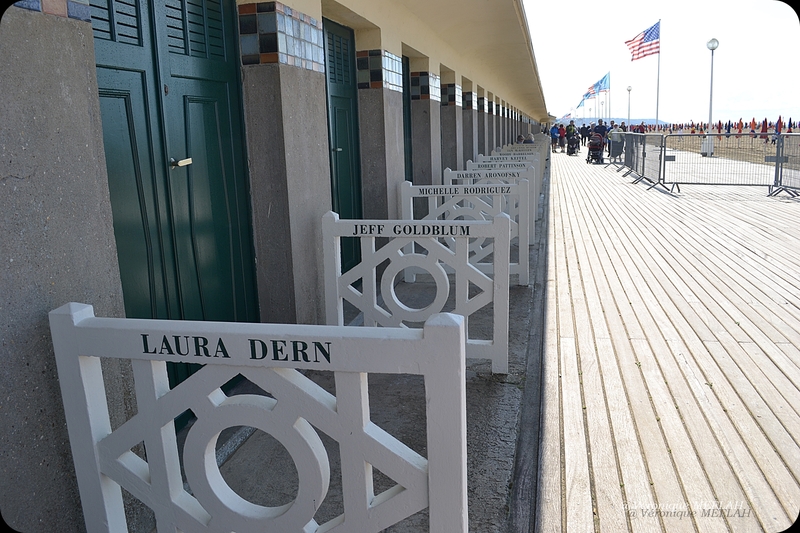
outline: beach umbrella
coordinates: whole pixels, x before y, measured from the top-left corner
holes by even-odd
[[[780,134],[781,133],[782,125],[781,116],[779,116],[777,121],[775,125],[775,132],[776,134]]]
[[[766,117],[762,123],[760,139],[761,138],[766,140],[767,138],[768,126],[768,122]]]

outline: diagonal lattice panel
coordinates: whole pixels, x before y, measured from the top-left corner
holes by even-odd
[[[464,185],[505,184],[521,183],[523,181],[528,181],[528,206],[520,202],[520,211],[527,210],[528,228],[528,243],[532,245],[535,241],[535,222],[538,215],[537,209],[542,181],[542,173],[539,165],[532,166],[530,161],[491,162],[481,163],[475,163],[467,161],[467,171],[454,171],[448,168],[443,171],[443,186]],[[525,214],[521,213],[517,216],[524,218]]]
[[[430,528],[466,532],[466,440],[464,374],[464,320],[455,315],[435,315],[420,330],[360,328],[95,318],[89,306],[69,304],[51,313],[51,328],[69,433],[88,531],[126,531],[122,487],[153,510],[160,531],[233,532],[345,531],[378,532],[429,506]],[[215,454],[216,439],[228,427],[249,426],[271,435],[289,452],[299,479],[296,495],[289,503],[275,506],[258,505],[241,497],[223,479]],[[427,391],[427,459],[371,421],[367,380],[369,372],[420,374],[437,385]],[[132,359],[138,413],[112,431],[106,406],[105,387],[99,362],[101,356]],[[343,514],[318,525],[315,515],[330,491],[331,469],[319,430],[339,443]],[[170,391],[165,361],[202,357],[204,367]],[[220,387],[241,374],[266,393],[226,395]],[[181,450],[177,446],[173,417],[189,409],[196,416]],[[333,396],[298,370],[330,370],[335,377],[336,392]],[[196,339],[197,352],[177,356],[169,342],[180,338]],[[377,495],[373,490],[373,466],[395,484]],[[133,450],[143,443],[146,456]],[[186,487],[181,476],[181,458],[185,469]]]
[[[446,301],[452,297],[455,313],[464,316],[467,326],[467,353],[470,358],[491,359],[493,372],[506,373],[508,368],[508,291],[510,218],[504,213],[489,221],[339,220],[336,213],[330,212],[323,217],[323,241],[325,265],[326,319],[329,324],[344,325],[344,302],[354,305],[364,315],[364,324],[394,327],[413,327],[412,323],[421,323],[433,314],[441,311]],[[432,302],[422,308],[413,308],[403,303],[395,290],[399,281],[409,271],[430,275],[435,293]],[[471,239],[490,239],[493,247],[491,274],[485,273],[470,261],[469,243]],[[361,241],[361,262],[342,274],[340,256],[341,237],[355,237]],[[469,316],[491,306],[491,331],[481,339],[470,332]],[[454,238],[455,245],[448,246],[444,240]],[[353,286],[358,280],[362,284],[359,290]],[[375,244],[379,238],[382,242],[379,249]]]
[[[511,220],[511,242],[515,242],[517,250],[516,258],[510,258],[510,273],[518,275],[517,281],[518,285],[529,285],[529,267],[527,250],[530,239],[529,234],[531,224],[529,183],[525,178],[511,183],[498,179],[484,177],[486,173],[474,172],[468,174],[473,182],[466,184],[451,184],[444,186],[414,186],[409,181],[399,185],[403,218],[425,220],[489,220],[504,212]],[[484,273],[493,274],[493,264],[494,240],[485,238],[472,238],[469,245],[470,261]],[[455,241],[453,236],[446,236],[442,239],[451,247]],[[453,172],[447,169],[444,174],[452,181]],[[518,176],[522,173],[514,172]]]

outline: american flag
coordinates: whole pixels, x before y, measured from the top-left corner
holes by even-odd
[[[631,61],[633,61],[660,52],[660,21],[654,25],[641,33],[634,38],[625,42],[632,55]]]

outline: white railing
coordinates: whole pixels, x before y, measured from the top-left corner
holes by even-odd
[[[424,212],[425,216],[416,220],[491,220],[498,214],[505,213],[509,215],[511,222],[510,240],[512,244],[516,243],[519,251],[516,258],[510,259],[510,274],[517,275],[517,284],[525,286],[529,285],[529,259],[528,254],[530,219],[530,202],[529,183],[526,178],[513,183],[491,183],[449,184],[442,186],[415,186],[407,181],[400,184],[401,212],[403,219],[415,219],[415,212]],[[491,259],[494,242],[475,239],[469,245],[470,261],[486,274],[493,274],[493,265]]]
[[[529,161],[510,160],[508,161],[494,161],[474,162],[471,160],[467,160],[466,165],[466,170],[477,170],[508,169],[516,169],[535,168],[534,162]]]
[[[501,162],[524,161],[538,162],[539,158],[539,154],[531,151],[532,152],[527,152],[508,154],[491,155],[487,156],[480,154],[477,155],[476,162]]]
[[[449,314],[433,315],[421,329],[398,329],[97,318],[91,306],[72,303],[50,312],[50,324],[68,429],[87,532],[127,532],[122,488],[153,510],[159,532],[379,532],[428,506],[430,532],[467,532],[465,359],[465,326],[463,317]],[[294,461],[299,480],[296,499],[280,507],[261,506],[244,499],[225,482],[216,463],[215,444],[223,429],[245,425],[268,433],[286,448]],[[423,375],[427,409],[427,460],[370,420],[367,373]],[[137,414],[112,431],[100,360],[107,357],[132,360]],[[329,457],[317,430],[337,441],[342,467],[343,514],[320,525],[314,518],[330,487]],[[198,417],[186,435],[182,458],[189,490],[184,487],[173,420],[189,408]],[[166,362],[202,362],[205,366],[170,391]],[[227,396],[220,387],[240,373],[270,395],[244,394]],[[300,372],[308,369],[331,371],[335,377],[335,397]],[[377,495],[373,493],[373,467],[387,475],[397,485]],[[146,460],[132,450],[143,443]]]
[[[536,134],[534,144],[511,144],[492,150],[491,155],[512,155],[518,153],[528,153],[533,152],[539,156],[540,161],[544,161],[548,158],[550,151],[550,141],[548,136]]]
[[[536,168],[537,172],[541,173],[541,158],[539,152],[516,152],[512,153],[502,153],[495,155],[483,156],[485,155],[480,154],[475,158],[475,163],[499,163],[522,162],[528,163]]]
[[[490,163],[485,165],[491,167],[487,169],[469,169],[465,171],[453,171],[448,168],[443,171],[443,185],[473,185],[495,183],[504,183],[513,184],[524,180],[528,180],[529,200],[529,227],[528,232],[529,244],[535,244],[535,224],[538,213],[537,207],[541,188],[541,179],[534,167],[522,164],[520,168],[498,168]]]
[[[537,152],[537,148],[534,147],[537,145],[530,143],[522,143],[520,144],[512,144],[506,145],[501,148],[493,149],[490,155],[502,155],[508,153],[516,153],[520,152],[524,153],[529,152]]]
[[[363,324],[369,326],[410,327],[445,309],[465,318],[467,337],[467,358],[490,359],[493,373],[508,373],[509,257],[510,219],[507,214],[496,215],[492,221],[347,220],[339,220],[338,214],[328,211],[322,222],[325,287],[326,323],[334,325],[345,325],[345,301],[363,314]],[[435,293],[431,302],[421,308],[413,308],[403,302],[396,292],[397,279],[404,280],[406,272],[425,273],[432,279]],[[492,276],[482,273],[470,260],[470,243],[472,239],[492,241]],[[340,254],[342,237],[353,237],[360,241],[361,261],[346,272],[342,272]],[[478,312],[491,313],[491,327],[479,335],[470,326],[470,317]],[[453,272],[454,293],[452,297],[448,271]]]
[[[475,162],[468,160],[465,165],[467,171],[493,171],[512,170],[523,171],[529,168],[533,169],[536,179],[541,180],[542,172],[542,165],[536,160],[512,160],[503,161],[487,161]]]

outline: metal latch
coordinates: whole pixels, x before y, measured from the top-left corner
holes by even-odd
[[[186,166],[192,164],[192,158],[187,158],[179,160],[175,160],[174,158],[170,158],[170,166],[171,168],[180,167]]]

